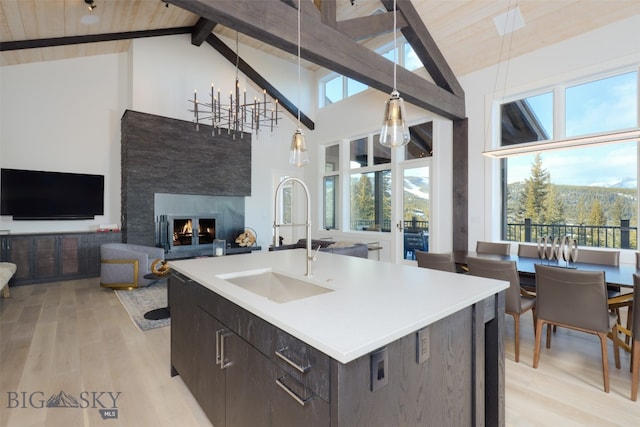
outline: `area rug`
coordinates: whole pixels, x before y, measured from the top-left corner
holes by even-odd
[[[153,329],[170,325],[170,318],[156,320],[152,320],[144,318],[144,314],[149,311],[168,306],[167,293],[167,280],[162,280],[143,288],[139,288],[132,290],[116,290],[114,291],[136,326],[142,331]]]

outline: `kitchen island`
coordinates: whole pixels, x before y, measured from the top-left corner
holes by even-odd
[[[171,345],[172,374],[179,374],[216,427],[225,425],[240,426],[417,426],[504,425],[504,359],[503,342],[505,282],[320,252],[312,266],[312,278],[305,277],[305,249],[169,262],[173,272],[169,282],[169,301],[172,316]],[[254,278],[268,280],[275,272],[302,282],[300,287],[315,290],[313,295],[286,296],[282,291],[270,294],[242,284]]]

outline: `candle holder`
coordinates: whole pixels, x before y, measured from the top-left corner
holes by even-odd
[[[222,256],[226,255],[226,240],[219,239],[215,239],[213,242],[213,255],[216,256]]]

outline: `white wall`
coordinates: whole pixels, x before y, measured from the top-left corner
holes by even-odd
[[[234,64],[230,63],[213,48],[206,43],[199,47],[191,46],[190,35],[135,39],[132,48],[132,110],[140,111],[189,121],[193,121],[193,113],[186,111],[193,106],[188,101],[196,90],[200,101],[208,101],[211,84],[221,89],[221,97],[227,97],[234,86],[236,73]],[[277,170],[286,175],[301,173],[288,164],[291,138],[295,130],[297,118],[284,110],[283,119],[273,133],[266,129],[252,137],[252,161],[245,166],[252,169],[252,196],[246,198],[245,211],[245,225],[256,230],[259,244],[265,248],[272,242],[273,202],[275,187],[272,180],[272,170]],[[239,55],[294,104],[298,105],[297,63],[281,60],[241,44],[239,48]],[[302,111],[313,119],[315,112],[315,88],[312,82],[313,74],[303,69],[301,75],[301,98]],[[239,72],[241,93],[246,87],[248,100],[253,100],[256,95],[262,100],[262,91]],[[227,45],[235,50],[235,40],[222,39]]]
[[[9,217],[0,217],[0,229],[9,230],[13,233],[29,232],[82,231],[94,230],[102,223],[120,223],[120,119],[127,102],[126,86],[127,54],[114,54],[64,60],[0,67],[1,94],[0,99],[0,167],[10,168],[100,174],[105,174],[105,215],[96,217],[93,221],[14,221]]]
[[[0,167],[104,174],[106,178],[105,215],[92,221],[12,221],[10,217],[0,217],[0,229],[7,229],[14,233],[94,230],[102,223],[120,223],[120,120],[126,108],[138,111],[191,121],[190,104],[186,101],[192,98],[194,89],[198,91],[198,99],[205,100],[212,82],[226,95],[234,88],[235,66],[231,64],[206,43],[199,47],[192,46],[189,35],[134,39],[128,53],[0,67],[1,94]],[[246,198],[246,225],[256,229],[261,246],[271,244],[273,201],[272,168],[286,174],[301,173],[288,164],[290,141],[296,126],[296,117],[282,109],[284,118],[273,133],[266,130],[252,138],[253,154],[251,163],[245,167],[252,169],[252,196]],[[239,54],[293,103],[298,104],[297,63],[276,59],[262,52],[240,45]],[[313,119],[316,105],[314,74],[302,69],[300,95],[302,110]],[[246,88],[249,100],[262,93],[240,73],[240,89]],[[235,40],[224,40],[230,47],[235,48]]]
[[[511,60],[506,64],[485,69],[460,78],[461,83],[466,93],[466,106],[469,119],[469,247],[474,248],[477,240],[499,240],[500,216],[494,213],[499,212],[499,161],[490,159],[482,155],[482,151],[491,147],[490,109],[493,101],[501,97],[510,96],[568,81],[640,64],[640,16],[635,16],[580,36]]]

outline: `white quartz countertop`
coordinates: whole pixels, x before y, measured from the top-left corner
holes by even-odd
[[[317,261],[312,264],[312,282],[334,291],[283,303],[277,303],[226,281],[218,276],[263,269],[292,274],[306,280],[305,249],[293,249],[269,252],[256,252],[248,254],[169,261],[171,268],[189,277],[204,286],[335,359],[345,364],[501,291],[509,287],[507,282],[439,271],[323,252],[317,253]]]

